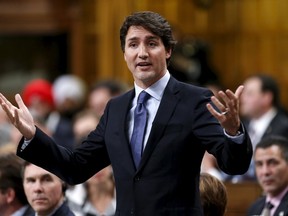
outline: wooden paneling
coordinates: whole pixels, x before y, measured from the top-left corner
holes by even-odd
[[[287,62],[288,54],[288,1],[284,0],[223,0],[211,1],[211,5],[207,8],[201,7],[197,4],[200,0],[107,0],[63,0],[59,1],[55,0],[15,0],[11,1],[4,0],[0,2],[0,33],[38,32],[44,34],[48,32],[65,31],[70,35],[71,49],[71,72],[81,76],[90,83],[101,79],[112,78],[119,79],[132,84],[132,79],[130,73],[127,69],[120,46],[119,37],[119,29],[124,18],[133,11],[146,10],[152,10],[161,14],[184,35],[204,40],[211,46],[211,62],[219,73],[220,78],[225,86],[234,89],[249,75],[261,71],[271,75],[279,82],[282,93],[282,101],[288,108],[288,84]]]
[[[243,216],[247,214],[247,211],[250,206],[255,200],[261,196],[262,192],[262,190],[258,183],[254,182],[247,182],[243,183],[239,183],[237,184],[229,183],[225,183],[225,184],[227,191],[228,200],[227,207],[227,211],[225,215],[226,216]]]

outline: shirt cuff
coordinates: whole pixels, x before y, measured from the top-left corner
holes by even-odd
[[[237,135],[233,136],[230,135],[226,133],[225,129],[223,129],[225,135],[229,138],[234,142],[237,144],[242,144],[244,140],[244,128],[241,122],[241,126],[239,131]]]
[[[28,141],[25,137],[24,140],[24,141],[20,149],[20,151],[23,151],[29,144],[32,140],[33,138],[29,140]]]

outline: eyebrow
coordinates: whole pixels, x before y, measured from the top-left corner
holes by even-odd
[[[31,176],[29,176],[24,179],[34,179],[41,178],[39,179],[47,178],[48,177],[52,179],[52,176],[49,174],[43,174],[45,175],[35,176],[37,177]]]
[[[147,39],[150,40],[160,40],[160,37],[158,36],[151,36],[153,35],[145,37],[146,41]],[[131,37],[133,38],[129,38],[128,41],[135,41],[139,39],[139,37]]]

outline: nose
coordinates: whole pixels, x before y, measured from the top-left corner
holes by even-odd
[[[43,187],[40,181],[35,181],[33,187],[33,188],[35,192],[39,192],[43,191]]]
[[[269,176],[271,172],[271,171],[268,165],[267,164],[263,164],[263,166],[261,168],[260,172],[262,176]]]
[[[147,47],[144,45],[140,45],[139,48],[139,53],[138,54],[139,58],[140,58],[144,59],[148,57]]]

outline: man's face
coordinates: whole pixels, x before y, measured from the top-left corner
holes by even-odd
[[[283,157],[281,153],[281,149],[276,145],[272,145],[271,147],[265,148],[257,148],[255,151],[255,157],[254,155],[256,173],[259,183],[265,192],[272,197],[276,196],[284,190],[288,185],[288,166],[287,162]]]
[[[103,115],[106,105],[108,102],[112,97],[109,91],[110,90],[108,90],[104,88],[98,88],[90,93],[88,100],[88,106],[96,113],[98,117],[101,117]]]
[[[27,197],[28,201],[32,207],[38,214],[43,215],[47,215],[63,200],[62,187],[62,183],[60,179],[56,176],[45,170],[37,166],[31,164],[26,167],[24,173],[24,182],[23,182],[25,193]]]
[[[244,84],[245,88],[241,96],[240,110],[242,115],[247,117],[250,118],[257,118],[262,115],[262,111],[263,99],[263,94],[261,91],[261,82],[259,79],[255,78],[251,78],[244,82]]]
[[[171,55],[171,50],[167,51],[160,37],[155,35],[142,27],[138,26],[131,26],[128,31],[126,36],[125,43],[124,58],[126,62],[129,69],[133,75],[136,84],[144,89],[148,87],[157,81],[166,73],[167,67],[166,61]]]

